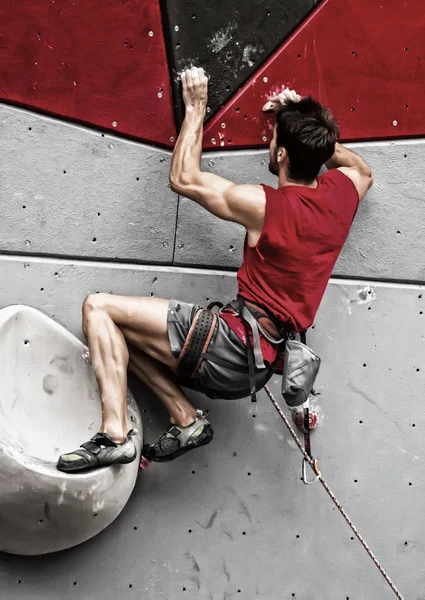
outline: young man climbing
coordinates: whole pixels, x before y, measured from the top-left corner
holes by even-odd
[[[337,124],[330,111],[309,97],[302,98],[289,89],[272,98],[262,109],[276,113],[276,122],[270,148],[270,171],[278,176],[278,189],[263,185],[237,185],[217,175],[200,170],[204,118],[206,113],[208,81],[202,69],[192,68],[181,76],[186,114],[172,158],[170,185],[172,190],[198,203],[219,218],[236,222],[246,227],[246,236],[243,263],[237,274],[239,299],[216,312],[183,302],[149,297],[125,297],[108,294],[90,294],[83,303],[83,326],[101,395],[103,415],[100,432],[78,449],[59,458],[58,469],[69,472],[136,460],[136,451],[128,424],[126,398],[128,369],[155,392],[170,414],[170,425],[156,443],[144,446],[142,455],[152,461],[162,462],[171,460],[190,450],[209,443],[213,437],[213,430],[204,412],[193,407],[179,385],[197,389],[213,398],[242,398],[250,394],[249,369],[255,378],[255,387],[258,391],[272,375],[279,342],[290,332],[305,330],[312,324],[335,263],[347,237],[359,203],[372,184],[372,172],[362,158],[336,142],[339,133]],[[324,162],[330,170],[318,175]]]

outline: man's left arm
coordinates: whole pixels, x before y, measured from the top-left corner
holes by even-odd
[[[183,96],[186,108],[185,118],[173,154],[170,175],[170,186],[173,191],[186,197],[196,202],[218,217],[227,220],[239,223],[251,231],[261,231],[264,217],[265,193],[261,185],[238,185],[213,173],[201,171],[200,164],[202,149],[203,125],[207,102],[208,80],[203,70],[194,68],[182,73]]]

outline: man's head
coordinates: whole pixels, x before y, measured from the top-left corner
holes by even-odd
[[[339,129],[338,124],[331,111],[307,95],[297,102],[288,99],[276,114],[276,122],[273,139],[270,145],[270,161],[269,168],[272,173],[278,175],[283,167],[286,171],[286,178],[292,181],[303,183],[311,183],[317,176],[321,167],[333,154],[335,150],[335,143],[339,135]]]

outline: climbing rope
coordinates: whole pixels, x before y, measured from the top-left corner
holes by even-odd
[[[310,483],[318,479],[321,483],[330,497],[341,513],[356,536],[369,555],[380,572],[385,579],[392,590],[399,600],[404,600],[402,596],[376,557],[347,514],[326,482],[318,468],[316,460],[307,453],[285,414],[275,399],[268,386],[265,386],[265,390],[279,415],[285,423],[291,435],[298,446],[304,457],[303,462],[303,479],[305,482],[305,472],[304,470],[306,461],[310,465],[316,476],[314,480]]]

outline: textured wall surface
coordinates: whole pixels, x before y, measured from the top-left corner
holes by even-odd
[[[101,6],[94,0],[75,0],[71,2],[46,2],[42,0],[21,0],[0,3],[0,21],[2,25],[2,61],[0,65],[0,99],[51,113],[165,145],[170,145],[174,140],[175,128],[172,116],[172,97],[158,0],[151,0],[147,2],[104,0]]]
[[[262,394],[257,406],[245,401],[214,401],[195,395],[195,405],[209,408],[217,436],[211,445],[167,465],[155,465],[140,475],[136,489],[124,512],[110,528],[84,545],[57,555],[31,559],[0,555],[0,597],[10,600],[94,599],[124,597],[215,600],[245,598],[321,600],[335,599],[382,600],[391,597],[386,584],[320,486],[306,488],[299,482],[301,457],[267,398]],[[313,448],[325,477],[406,597],[419,600],[424,586],[422,511],[424,492],[422,463],[424,419],[422,407],[425,333],[423,286],[341,281],[330,283],[309,340],[324,360],[317,387],[320,426],[313,435]],[[235,291],[234,274],[188,269],[105,264],[81,261],[6,257],[2,261],[1,305],[29,300],[66,325],[72,333],[81,338],[80,301],[88,291],[112,288],[127,294],[177,295],[184,300],[205,301],[207,296],[231,298]],[[167,422],[166,413],[155,399],[132,380],[130,384],[143,412],[147,440],[154,439]],[[278,394],[279,378],[272,381],[272,389]]]
[[[98,133],[7,106],[0,106],[0,140],[3,213],[0,250],[17,253],[36,253],[140,262],[238,268],[241,259],[244,236],[241,226],[220,220],[185,198],[179,199],[168,187],[168,175],[171,157],[169,152]],[[422,246],[425,233],[423,185],[425,180],[424,139],[356,144],[352,145],[369,163],[375,172],[375,184],[365,201],[361,204],[348,241],[335,268],[335,275],[423,282],[425,275]],[[276,186],[276,178],[268,172],[268,151],[218,152],[205,154],[202,166],[236,182],[265,183]]]
[[[243,0],[228,0],[225,4],[220,0],[213,0],[207,3],[200,0],[163,0],[164,27],[168,44],[169,60],[177,105],[179,114],[184,116],[184,106],[179,91],[177,74],[182,70],[193,65],[203,65],[207,70],[208,74],[216,83],[209,95],[209,117],[213,114],[237,91],[239,87],[249,76],[254,74],[260,65],[301,22],[317,3],[316,0],[270,0],[261,7],[257,2],[250,3]]]
[[[257,107],[267,101],[272,91],[281,91],[283,85],[294,88],[301,94],[312,94],[336,113],[341,124],[341,139],[348,140],[391,138],[425,134],[425,113],[422,109],[422,101],[425,91],[425,68],[424,45],[425,26],[422,0],[387,0],[383,2],[364,0],[324,0],[306,21],[276,51],[217,114],[206,128],[204,138],[205,147],[257,147],[270,142],[272,132],[267,120],[258,116]]]
[[[259,7],[259,2],[232,0],[211,22],[212,28],[198,44],[195,34],[209,15],[198,15],[200,3],[136,0],[96,2],[19,2],[3,3],[0,12],[5,59],[0,67],[0,98],[28,109],[0,105],[0,307],[18,303],[33,306],[55,318],[82,341],[81,304],[88,293],[102,291],[118,294],[175,297],[204,304],[214,299],[230,300],[236,293],[235,269],[240,263],[244,234],[242,228],[216,219],[185,198],[178,198],[168,187],[170,152],[142,144],[140,140],[171,148],[176,136],[169,72],[173,79],[175,107],[179,102],[175,70],[201,59],[212,76],[212,109],[227,100],[206,127],[203,166],[234,181],[276,184],[267,169],[269,151],[252,149],[267,145],[272,127],[259,110],[266,97],[284,84],[317,96],[333,108],[342,125],[342,139],[372,140],[352,146],[373,166],[375,184],[359,211],[308,340],[323,360],[314,403],[320,422],[313,435],[313,450],[323,474],[407,600],[424,600],[424,416],[423,411],[425,322],[424,213],[424,28],[422,0],[389,0],[385,2],[324,0],[288,39],[291,25],[273,17],[275,2]],[[117,520],[96,538],[59,554],[30,558],[0,554],[0,600],[115,600],[119,599],[210,600],[386,600],[392,593],[319,484],[306,489],[300,482],[301,455],[264,393],[255,406],[248,401],[213,401],[190,392],[194,405],[210,409],[216,436],[212,444],[169,464],[154,465],[140,474],[134,494]],[[153,394],[131,377],[130,386],[142,411],[146,441],[153,441],[169,422],[166,413]],[[283,0],[278,8],[299,22],[315,2]],[[232,29],[232,6],[236,6],[238,28]],[[279,398],[278,376],[270,385]],[[137,138],[139,142],[120,140],[120,134]],[[250,79],[237,91],[236,87],[248,75]],[[39,116],[38,110],[60,117]]]
[[[168,189],[169,152],[134,143],[7,106],[0,106],[0,149],[2,156],[0,175],[2,179],[3,227],[0,238],[0,249],[5,251],[84,256],[172,263],[178,197]]]

